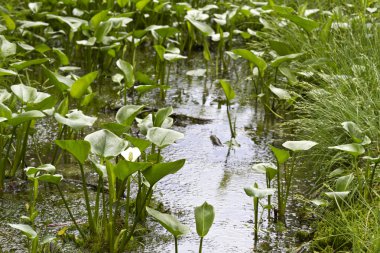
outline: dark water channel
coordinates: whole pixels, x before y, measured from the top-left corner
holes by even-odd
[[[231,149],[227,146],[214,146],[209,135],[216,135],[223,143],[229,140],[230,134],[225,105],[220,104],[223,94],[214,77],[207,76],[197,77],[186,76],[186,71],[202,67],[203,61],[192,60],[173,69],[171,79],[172,88],[168,91],[166,105],[172,105],[176,114],[207,120],[195,120],[177,117],[174,129],[185,134],[185,138],[163,151],[164,156],[171,160],[186,158],[186,165],[178,173],[171,175],[159,182],[155,191],[155,200],[162,203],[163,208],[179,218],[179,220],[191,228],[191,232],[179,240],[179,252],[198,252],[199,240],[195,230],[194,208],[206,201],[214,206],[216,214],[214,223],[204,242],[203,252],[291,252],[298,245],[292,234],[299,229],[307,229],[295,215],[296,205],[290,205],[286,228],[279,232],[275,224],[267,221],[267,212],[262,212],[262,223],[258,245],[254,247],[253,222],[253,200],[245,194],[243,188],[257,182],[260,188],[265,187],[265,176],[254,172],[251,168],[254,163],[273,161],[267,145],[281,136],[274,119],[265,117],[263,109],[253,100],[250,82],[244,81],[244,77],[240,77],[239,86],[236,90],[239,98],[233,105],[233,114],[236,119],[237,141],[241,146]],[[16,194],[8,192],[0,200],[0,244],[4,251],[25,252],[25,240],[15,231],[8,227],[6,223],[19,223],[19,217],[26,214],[25,205],[28,201],[28,194],[22,190]],[[41,212],[37,222],[41,226],[49,226],[48,232],[55,234],[61,227],[51,225],[69,223],[69,218],[58,195],[53,189],[41,188],[39,201],[37,205]],[[158,223],[151,221],[148,224],[148,233],[141,238],[141,246],[135,252],[174,252],[174,240]],[[70,193],[70,202],[76,217],[85,217],[84,200],[80,198],[80,187],[70,183],[65,189]],[[63,248],[65,252],[79,252],[72,246],[64,244]],[[65,177],[72,177],[70,170],[66,168],[63,173]],[[28,188],[21,181],[17,189]],[[296,187],[303,187],[303,180],[295,180],[300,184]],[[146,97],[141,100],[147,102],[151,99]],[[236,80],[236,76],[232,74],[229,78]]]

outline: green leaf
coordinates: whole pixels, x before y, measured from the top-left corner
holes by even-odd
[[[353,174],[351,172],[351,174],[337,178],[336,183],[336,191],[340,192],[347,191],[350,185],[354,178]]]
[[[56,48],[53,48],[53,52],[57,55],[61,64],[61,65],[65,66],[70,64],[69,59],[66,54],[65,54],[60,50]]]
[[[91,147],[90,143],[84,140],[55,140],[55,142],[60,148],[69,152],[82,164],[84,164],[89,154]]]
[[[7,100],[11,97],[11,93],[10,93],[5,89],[0,89],[0,102],[3,102]]]
[[[284,100],[288,100],[291,99],[291,96],[287,90],[280,88],[278,88],[274,86],[271,84],[269,87],[269,88],[272,92],[273,93],[280,99]]]
[[[11,119],[12,117],[12,111],[5,105],[1,102],[0,103],[0,117],[8,119]]]
[[[356,143],[364,145],[368,144],[372,141],[367,137],[369,136],[365,136],[362,131],[354,122],[348,121],[342,123],[342,126],[347,132],[353,140]]]
[[[255,65],[256,65],[259,70],[261,77],[263,77],[265,73],[266,67],[267,69],[267,64],[264,59],[255,55],[255,54],[248,50],[244,49],[236,49],[232,50],[233,53],[242,57],[247,60],[251,63]]]
[[[90,23],[91,29],[96,30],[98,26],[101,22],[106,20],[108,16],[108,10],[105,10],[101,11],[96,14],[90,19]]]
[[[294,52],[291,48],[289,44],[282,41],[274,40],[269,40],[269,42],[271,49],[273,49],[277,54],[281,56],[288,55],[294,53]]]
[[[63,177],[62,175],[58,174],[52,175],[48,174],[44,174],[40,176],[39,175],[38,180],[41,181],[54,184],[58,184],[62,181]]]
[[[128,143],[111,132],[107,130],[100,130],[86,136],[84,139],[85,140],[91,143],[91,152],[105,158],[110,157],[114,157],[120,154],[128,145]]]
[[[83,25],[87,25],[88,23],[88,22],[82,19],[71,17],[66,16],[66,17],[54,15],[52,14],[48,14],[45,16],[49,19],[56,19],[68,25],[71,29],[74,32],[78,31],[79,28]]]
[[[124,180],[131,175],[138,171],[143,171],[152,165],[151,163],[147,162],[133,162],[124,160],[120,160],[114,168],[114,173],[118,179],[119,178],[120,180]]]
[[[228,101],[230,101],[235,98],[235,93],[229,81],[222,79],[223,80],[219,80],[222,87],[225,95]]]
[[[3,35],[0,35],[0,57],[2,58],[6,58],[8,57],[16,54],[16,51],[17,47],[15,43],[12,43],[7,40]]]
[[[190,229],[186,226],[180,223],[174,216],[167,214],[162,213],[148,207],[146,207],[148,214],[152,216],[166,229],[176,238],[180,236],[184,235],[190,232]]]
[[[30,239],[33,239],[37,237],[37,235],[36,231],[32,230],[34,229],[28,225],[22,224],[9,224],[11,227],[21,231],[23,233]]]
[[[48,61],[48,58],[39,58],[41,59],[37,59],[26,61],[21,61],[11,64],[10,67],[19,71],[33,65],[39,65]]]
[[[80,78],[73,83],[70,90],[70,95],[74,98],[80,99],[86,92],[91,83],[95,80],[98,74],[98,71],[94,71]]]
[[[164,61],[164,55],[166,50],[163,46],[159,45],[154,45],[154,48],[161,61]]]
[[[274,194],[276,190],[275,188],[269,188],[261,189],[254,187],[256,186],[250,186],[252,187],[248,187],[244,188],[245,193],[249,196],[251,197],[258,198],[263,198]]]
[[[129,0],[117,0],[118,5],[122,8],[128,3],[129,3]]]
[[[337,146],[329,147],[329,149],[334,149],[342,151],[350,154],[355,157],[356,157],[365,153],[365,150],[361,144],[353,143],[351,144],[345,144]]]
[[[155,114],[154,123],[153,121],[153,126],[158,127],[162,127],[162,125],[167,118],[173,113],[173,109],[170,105],[170,107],[162,108],[158,110]]]
[[[189,17],[185,18],[195,27],[200,31],[206,36],[210,36],[214,34],[215,33],[214,31],[208,24],[201,22]]]
[[[15,126],[25,122],[39,118],[41,118],[45,117],[45,114],[40,111],[36,110],[31,110],[17,115],[8,121],[8,124]]]
[[[275,155],[276,159],[279,164],[282,164],[286,162],[290,156],[289,151],[277,148],[273,146],[269,145],[270,148],[274,155]]]
[[[191,76],[197,77],[201,77],[205,76],[206,72],[206,69],[198,69],[194,70],[191,70],[186,72],[186,75]]]
[[[214,208],[214,207],[206,202],[205,202],[200,206],[196,207],[194,211],[196,223],[196,227],[197,233],[200,237],[202,237],[206,236],[213,223],[215,215]]]
[[[3,17],[5,24],[7,28],[7,29],[12,31],[15,30],[16,26],[15,22],[14,22],[10,16],[3,12],[1,12],[1,16]]]
[[[68,90],[72,85],[74,82],[73,80],[66,77],[53,72],[48,69],[43,65],[42,66],[44,74],[48,77],[50,83],[57,87],[61,92]]]
[[[94,36],[95,36],[96,40],[98,43],[102,42],[106,35],[111,31],[113,26],[112,22],[110,22],[104,21],[106,22],[101,22],[97,28],[96,28]]]
[[[319,23],[311,19],[298,16],[299,15],[287,14],[281,14],[281,16],[289,20],[294,23],[298,26],[305,30],[306,32],[310,33],[315,29],[319,27]]]
[[[330,199],[341,200],[345,199],[349,195],[350,191],[344,191],[342,192],[325,192],[325,195],[329,197]]]
[[[149,147],[150,147],[151,143],[150,141],[138,138],[132,136],[126,135],[125,138],[128,141],[135,147],[139,148],[140,151],[143,152]]]
[[[322,42],[326,43],[328,41],[330,34],[332,23],[333,25],[334,18],[332,15],[323,25],[320,31],[320,38]]]
[[[276,176],[278,172],[277,167],[275,164],[271,163],[260,163],[252,166],[252,168],[254,171],[266,174],[267,177],[270,182],[275,176]]]
[[[300,57],[304,54],[302,53],[295,53],[297,54],[292,54],[288,55],[280,56],[276,58],[271,62],[271,66],[275,68],[279,67],[282,63],[289,61],[291,61]]]
[[[124,80],[127,87],[130,88],[133,86],[135,81],[134,74],[133,66],[130,63],[120,59],[116,62],[117,67],[123,72],[124,76]]]
[[[142,173],[151,186],[155,185],[156,183],[164,177],[170,174],[174,174],[184,166],[186,160],[185,159],[181,159],[173,162],[163,163],[159,163],[155,164],[142,172]]]
[[[187,57],[185,56],[179,55],[181,54],[169,53],[165,53],[163,56],[164,59],[170,62],[174,62],[182,59],[187,59]]]
[[[286,141],[286,142],[282,144],[282,146],[288,149],[293,151],[294,152],[300,151],[304,151],[308,150],[318,144],[318,143],[311,141]]]
[[[87,126],[88,127],[92,126],[97,119],[96,117],[91,117],[83,114],[83,112],[79,110],[74,110],[68,114],[66,114],[66,117],[64,117],[58,113],[54,114],[55,119],[60,123],[66,125],[75,130],[78,131]]]
[[[121,107],[116,114],[116,121],[120,124],[130,127],[135,119],[135,118],[141,111],[144,107],[144,105],[127,105],[122,107]]]
[[[184,134],[181,133],[173,130],[157,127],[153,127],[148,130],[147,135],[147,139],[160,148],[163,148],[167,146],[172,144],[179,139],[180,139],[184,138]]]
[[[142,11],[145,7],[150,1],[151,0],[141,0],[137,2],[136,5],[136,9],[140,11]]]
[[[17,75],[17,73],[13,71],[1,68],[0,69],[0,76],[6,76],[13,75]]]
[[[28,177],[33,175],[33,176],[38,172],[45,172],[49,174],[51,174],[55,173],[56,169],[56,167],[54,165],[50,164],[44,164],[36,168],[34,167],[29,167],[25,168],[26,175],[28,176]]]

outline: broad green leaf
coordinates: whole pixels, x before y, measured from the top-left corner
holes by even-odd
[[[139,148],[140,152],[144,152],[149,146],[150,148],[151,143],[150,141],[138,138],[132,136],[126,135],[125,138],[128,141],[135,147]]]
[[[136,3],[136,8],[138,11],[142,11],[145,7],[151,0],[141,0]]]
[[[247,60],[251,63],[257,66],[260,72],[261,77],[263,77],[265,73],[266,67],[267,69],[267,64],[264,59],[255,55],[255,54],[248,50],[244,49],[235,49],[231,51],[233,52],[233,53],[242,57]]]
[[[10,93],[5,89],[0,89],[0,102],[3,102],[7,100],[11,97],[11,93]]]
[[[62,175],[58,174],[52,175],[48,174],[44,174],[40,176],[39,175],[38,180],[41,181],[54,184],[58,184],[62,181],[63,177]]]
[[[293,151],[294,152],[300,151],[304,151],[308,150],[318,144],[318,143],[311,141],[306,141],[302,140],[304,141],[286,141],[286,142],[282,144],[282,146],[288,149]]]
[[[289,61],[291,61],[300,57],[304,54],[302,53],[295,53],[297,54],[292,54],[288,55],[280,56],[276,58],[271,62],[271,66],[275,68],[279,67],[282,63]]]
[[[278,55],[282,56],[287,55],[289,55],[295,52],[291,49],[291,48],[289,44],[285,42],[276,40],[269,40],[269,44],[272,50],[273,49]]]
[[[50,164],[44,164],[40,166],[35,168],[36,167],[29,167],[25,168],[26,175],[29,176],[34,175],[38,172],[45,172],[51,174],[55,173],[56,169],[56,167],[54,165]]]
[[[322,42],[326,43],[328,41],[330,34],[332,23],[333,25],[334,18],[332,15],[323,25],[320,31],[320,38]]]
[[[35,59],[27,61],[21,61],[11,64],[10,67],[19,71],[33,65],[39,65],[48,61],[48,58],[41,58],[39,59]]]
[[[96,42],[100,43],[101,42],[102,42],[106,35],[111,31],[113,26],[112,22],[107,22],[101,22],[96,29],[94,34],[96,39]]]
[[[91,147],[90,143],[84,140],[55,140],[55,142],[60,148],[69,152],[82,164],[84,164],[89,154]]]
[[[38,103],[51,96],[50,94],[42,92],[38,92],[35,88],[21,84],[16,84],[18,85],[12,85],[11,88],[12,92],[16,95],[16,97],[25,103],[30,104],[34,104]]]
[[[82,19],[71,17],[66,16],[66,17],[54,15],[52,14],[48,14],[45,16],[49,19],[56,19],[68,25],[71,29],[74,32],[78,31],[79,28],[83,25],[87,25],[88,23],[88,22]]]
[[[158,34],[160,37],[164,38],[168,38],[173,36],[178,33],[180,33],[181,32],[177,29],[176,28],[167,26],[168,27],[161,27],[157,29],[154,30],[154,32]]]
[[[9,56],[15,55],[17,47],[15,43],[12,43],[7,40],[3,35],[0,35],[0,57],[2,58],[6,58]]]
[[[372,141],[367,137],[369,136],[365,136],[362,131],[354,122],[348,121],[342,123],[342,127],[344,128],[351,137],[355,143],[356,143],[364,145],[368,144]]]
[[[1,102],[0,103],[0,117],[8,119],[11,119],[12,117],[12,111],[5,105]]]
[[[3,17],[5,24],[8,30],[12,30],[11,31],[15,30],[16,26],[15,22],[13,20],[10,16],[3,12],[1,12],[1,16]]]
[[[210,36],[214,34],[215,33],[213,29],[207,24],[203,22],[201,22],[189,17],[185,18],[195,27],[199,30],[206,36]]]
[[[284,100],[288,100],[291,99],[291,96],[287,90],[280,88],[278,88],[274,86],[271,84],[269,87],[269,88],[272,92],[273,93],[280,99]]]
[[[275,155],[276,159],[279,164],[282,164],[286,162],[290,156],[289,151],[277,148],[273,146],[269,145],[270,148],[274,155]]]
[[[130,0],[117,0],[118,5],[122,8],[128,3],[129,3]]]
[[[100,130],[86,136],[84,140],[90,142],[91,146],[91,152],[102,157],[114,157],[120,154],[128,145],[128,143],[111,132],[107,130]]]
[[[30,111],[28,111],[17,115],[8,121],[8,124],[15,126],[28,121],[36,119],[45,117],[45,114],[40,111],[34,110]]]
[[[365,149],[364,148],[361,144],[353,143],[351,144],[345,144],[337,146],[329,147],[329,149],[334,149],[342,151],[350,154],[355,157],[356,157],[365,153]]]
[[[213,223],[215,215],[214,208],[214,207],[206,202],[205,202],[200,206],[196,207],[194,211],[196,223],[196,227],[197,233],[200,237],[202,237],[206,236]]]
[[[160,148],[163,148],[174,143],[176,141],[180,139],[184,138],[184,134],[181,133],[173,130],[157,127],[151,127],[147,132],[147,139]]]
[[[190,232],[190,229],[186,226],[180,223],[174,216],[167,214],[162,213],[148,207],[146,207],[148,214],[152,216],[166,229],[176,238],[180,236],[184,235]]]
[[[287,78],[289,83],[295,83],[297,82],[297,78],[289,68],[285,67],[279,67],[279,71]]]
[[[108,10],[102,10],[93,16],[90,20],[90,25],[93,30],[96,30],[98,26],[101,22],[106,20],[108,16]]]
[[[141,72],[137,71],[135,74],[135,76],[136,80],[142,83],[150,85],[157,85],[157,83],[152,80],[151,80],[149,76]]]
[[[33,239],[37,237],[37,233],[33,230],[33,228],[28,225],[22,224],[9,224],[11,227],[21,231],[22,232],[30,239]]]
[[[249,187],[244,188],[245,193],[249,196],[251,197],[258,198],[263,198],[274,194],[276,190],[275,188],[270,188],[260,189],[253,186]]]
[[[74,98],[80,99],[86,92],[91,83],[95,80],[98,74],[98,71],[94,71],[80,78],[73,83],[70,90],[70,95]]]
[[[270,181],[276,176],[278,171],[277,172],[277,167],[275,164],[271,163],[260,163],[252,166],[252,169],[255,171],[266,174],[268,178],[269,182]]]
[[[170,105],[170,107],[162,108],[158,110],[155,114],[154,123],[153,121],[153,126],[158,127],[162,127],[162,125],[167,118],[173,113],[173,109]]]
[[[337,178],[336,183],[336,188],[335,190],[339,192],[347,191],[350,185],[354,178],[353,174],[351,172],[351,174]]]
[[[56,48],[53,48],[53,52],[57,55],[61,64],[61,65],[65,66],[70,64],[69,59],[65,53],[64,53],[60,50]]]
[[[163,163],[157,163],[143,171],[142,173],[151,186],[155,185],[156,183],[164,177],[170,174],[174,174],[184,166],[186,160],[185,159],[181,159],[173,162]]]
[[[159,45],[154,45],[154,48],[161,61],[164,61],[164,55],[166,50],[163,46]]]
[[[22,25],[20,26],[19,27],[20,30],[32,28],[41,27],[43,27],[41,26],[45,27],[49,26],[49,23],[38,21],[21,20],[17,21]]]
[[[319,23],[311,19],[303,17],[297,16],[299,15],[287,14],[282,14],[281,16],[291,21],[303,29],[307,32],[310,33],[315,29],[319,27]]]
[[[219,80],[222,87],[225,95],[228,101],[230,101],[235,98],[235,93],[229,81],[222,79],[223,80]]]
[[[54,114],[55,119],[60,123],[66,125],[75,130],[78,131],[83,128],[87,126],[88,127],[92,126],[97,119],[96,117],[91,117],[83,114],[83,112],[79,110],[74,110],[68,114],[66,114],[66,117],[64,117],[58,113]]]
[[[100,126],[104,129],[106,129],[112,132],[118,136],[120,136],[127,132],[130,128],[130,127],[125,126],[121,124],[114,122],[108,122]]]
[[[74,82],[73,80],[59,74],[51,71],[43,65],[42,64],[43,71],[45,75],[49,78],[49,82],[55,86],[62,92],[67,90],[71,87]]]
[[[116,121],[122,125],[130,127],[135,119],[135,118],[141,111],[144,107],[144,105],[128,105],[121,107],[118,111],[116,115]]]
[[[130,63],[120,59],[116,62],[117,67],[123,72],[124,76],[124,81],[127,87],[130,88],[133,86],[135,81],[134,74],[133,66]]]
[[[51,109],[55,106],[58,100],[57,97],[49,95],[45,95],[48,93],[43,93],[41,94],[45,94],[42,96],[33,103],[27,105],[27,110],[39,110],[41,111]],[[40,91],[39,94],[40,96]]]
[[[125,179],[133,174],[138,171],[143,171],[152,165],[151,163],[147,162],[131,162],[133,161],[120,160],[114,168],[113,168],[115,176],[119,179],[121,180],[125,180]]]
[[[17,73],[13,71],[1,68],[0,69],[0,76],[16,75],[17,75]]]
[[[91,46],[95,45],[96,41],[96,38],[95,37],[91,37],[87,40],[82,40],[76,41],[77,44],[87,46]]]
[[[312,203],[317,206],[326,206],[329,204],[324,200],[316,199],[314,199],[310,201],[312,202]]]

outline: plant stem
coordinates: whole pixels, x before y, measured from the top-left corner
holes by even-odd
[[[201,237],[200,240],[199,249],[199,253],[202,253],[203,239],[203,237]]]
[[[90,229],[90,230],[93,234],[95,231],[95,227],[93,217],[92,215],[90,203],[88,194],[87,185],[85,177],[83,165],[79,162],[80,169],[81,173],[82,183],[85,199],[86,206],[89,223]]]
[[[259,198],[255,197],[253,198],[254,206],[254,214],[255,224],[254,239],[256,243],[258,239],[258,210]]]
[[[56,185],[57,188],[61,197],[68,212],[70,217],[83,239],[85,239],[85,236],[83,232],[79,227],[69,207],[67,201],[66,201],[62,192],[59,185]]]
[[[231,138],[235,138],[236,136],[235,137],[235,132],[234,132],[231,119],[230,112],[230,103],[228,99],[227,100],[227,113],[229,124],[231,134]]]

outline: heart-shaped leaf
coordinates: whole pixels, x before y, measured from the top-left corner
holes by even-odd
[[[120,160],[117,164],[114,168],[113,168],[115,176],[121,180],[125,180],[128,177],[134,173],[138,171],[143,171],[152,165],[151,163],[147,162],[133,162],[124,160]]]
[[[181,133],[173,130],[157,127],[153,127],[148,130],[147,135],[147,139],[160,148],[163,148],[174,143],[176,141],[180,139],[184,138],[184,134]]]
[[[353,144],[344,144],[342,145],[329,147],[329,149],[334,149],[342,151],[350,154],[355,157],[356,157],[365,153],[365,150],[363,146],[359,144],[355,143],[351,143]]]
[[[263,77],[265,73],[266,67],[267,69],[267,64],[264,59],[260,58],[262,57],[257,56],[253,53],[250,51],[246,49],[236,49],[232,50],[233,53],[242,57],[247,60],[251,63],[255,65],[256,65],[259,70],[261,77]]]
[[[269,145],[270,148],[274,155],[275,155],[276,159],[279,164],[282,164],[286,162],[290,156],[289,151],[277,148],[273,146]]]
[[[318,143],[311,141],[288,141],[284,143],[283,142],[282,146],[288,149],[293,151],[294,152],[301,151],[305,151],[310,149],[316,145],[318,144]]]
[[[54,114],[55,119],[60,123],[66,125],[75,130],[78,131],[83,128],[87,126],[89,127],[92,126],[97,119],[96,117],[91,117],[83,114],[83,112],[79,110],[73,110],[73,111],[65,115],[67,116],[65,117],[57,113]]]
[[[202,237],[206,236],[213,223],[215,215],[214,208],[214,207],[206,202],[205,202],[200,206],[196,207],[194,211],[196,223],[196,229],[199,236]]]
[[[74,98],[80,99],[86,92],[91,83],[96,79],[98,72],[99,71],[94,71],[80,78],[73,83],[70,90],[70,95]]]
[[[263,198],[272,195],[275,193],[276,189],[272,188],[270,188],[260,189],[253,186],[249,187],[244,188],[245,193],[249,196],[251,197],[260,198],[258,199]]]
[[[144,105],[140,106],[141,105],[128,105],[121,107],[118,111],[116,115],[116,121],[122,125],[130,127],[135,119],[135,118],[141,111],[144,107]]]
[[[91,144],[91,152],[105,158],[110,157],[114,157],[120,154],[128,145],[128,143],[114,134],[108,130],[100,130],[86,136],[85,139],[87,141]]]
[[[61,148],[69,152],[82,164],[84,164],[89,154],[91,147],[90,143],[86,141],[82,140],[55,140],[55,143]]]
[[[186,160],[185,159],[181,159],[173,162],[165,163],[161,163],[155,164],[142,172],[144,176],[151,186],[155,184],[164,177],[170,174],[174,174],[184,166]]]

